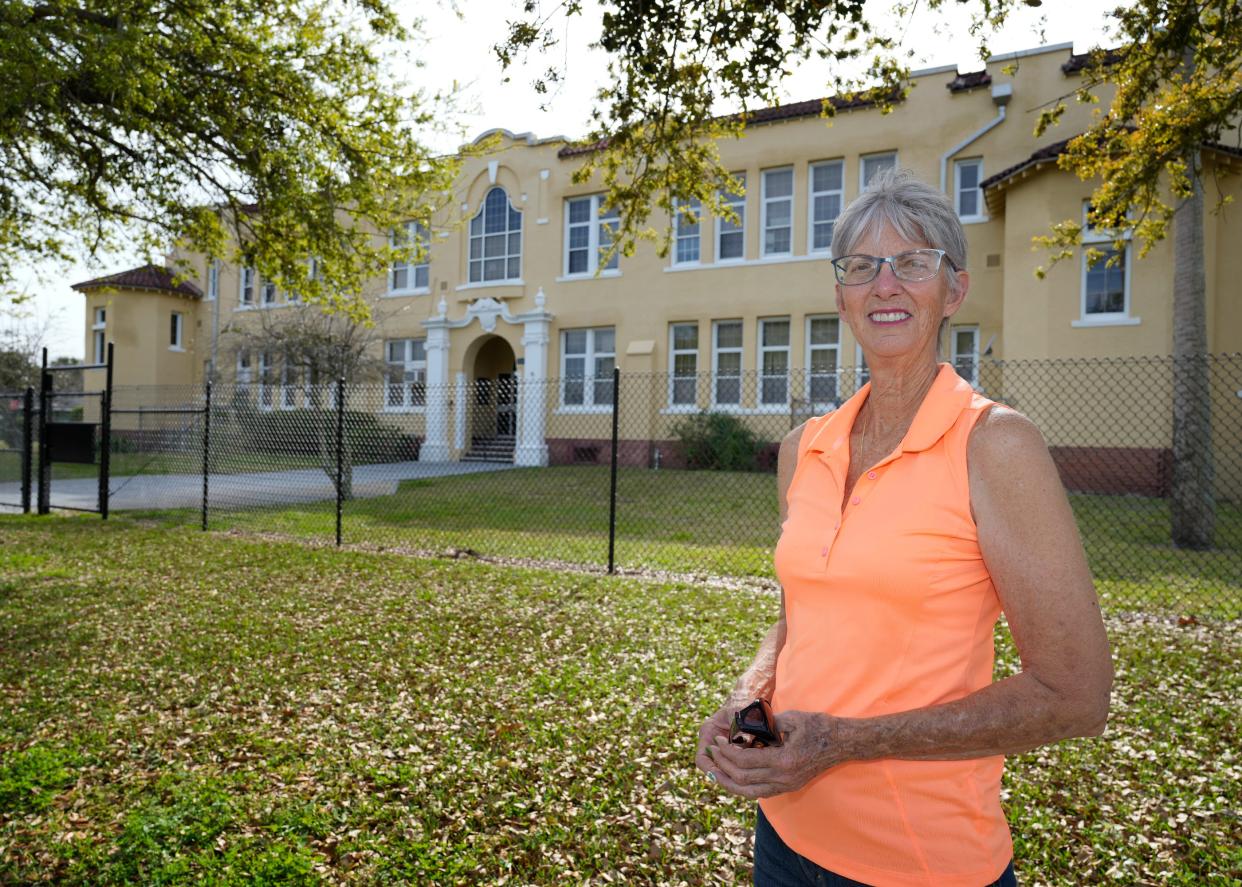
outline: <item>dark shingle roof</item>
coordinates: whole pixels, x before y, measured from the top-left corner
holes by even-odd
[[[836,111],[853,110],[871,107],[877,104],[875,100],[858,96],[850,97],[834,96],[828,98],[824,98],[763,108],[740,115],[732,115],[723,119],[737,119],[742,116],[747,126],[772,123],[808,117],[817,117],[822,115],[827,104]],[[565,146],[558,151],[558,157],[565,158],[593,152],[607,146],[607,139],[589,143],[582,143]],[[890,96],[890,101],[901,101],[901,96],[897,94]]]
[[[987,178],[980,184],[980,188],[985,190],[1001,182],[1030,167],[1053,161],[1064,151],[1074,136],[1051,144],[1035,151],[1027,158]]]
[[[952,92],[956,93],[990,85],[992,81],[991,75],[985,70],[961,74],[959,74],[945,86]]]
[[[1079,73],[1091,63],[1093,52],[1077,54],[1071,53],[1069,60],[1060,67],[1065,75]],[[1121,61],[1122,55],[1121,49],[1112,49],[1103,52],[1102,61],[1105,66],[1109,66]]]
[[[165,267],[149,264],[115,274],[71,285],[75,289],[81,291],[98,288],[134,289],[170,292],[191,298],[201,298],[204,293],[193,283],[186,280],[176,281],[174,273]]]

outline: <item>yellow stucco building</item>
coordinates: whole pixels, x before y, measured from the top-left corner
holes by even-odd
[[[968,233],[972,292],[948,333],[945,357],[973,378],[982,355],[1010,360],[1167,355],[1172,352],[1172,245],[1166,241],[1141,260],[1131,248],[1113,268],[1088,268],[1081,255],[1053,266],[1042,281],[1033,273],[1047,258],[1031,242],[1053,222],[1082,217],[1092,186],[1055,167],[1062,141],[1087,128],[1090,108],[1071,103],[1059,127],[1037,140],[1032,133],[1039,107],[1075,89],[1082,61],[1065,43],[992,58],[983,71],[961,74],[951,67],[914,72],[912,94],[889,115],[865,106],[844,109],[830,124],[819,116],[819,100],[758,111],[740,139],[720,143],[721,156],[745,189],[734,198],[741,225],[703,215],[696,224],[678,222],[668,257],[646,244],[600,271],[598,247],[609,235],[609,219],[596,188],[571,182],[584,150],[563,139],[501,133],[496,151],[465,159],[452,204],[423,236],[430,247],[425,265],[395,267],[366,291],[381,325],[374,347],[390,373],[380,410],[422,437],[421,459],[458,459],[481,436],[507,440],[519,465],[569,461],[575,446],[609,437],[612,366],[628,374],[667,374],[640,404],[623,409],[621,436],[634,443],[626,458],[644,463],[651,452],[637,443],[668,439],[670,423],[686,412],[715,408],[744,416],[824,410],[855,389],[861,357],[847,327],[836,319],[829,249],[833,220],[878,171],[899,166],[940,187],[954,200]],[[152,266],[76,285],[85,295],[88,362],[99,357],[105,340],[118,344],[117,385],[198,384],[215,368],[220,380],[264,383],[260,408],[295,409],[305,402],[275,353],[252,353],[231,340],[228,330],[291,310],[289,300],[249,269],[214,265],[192,256],[197,280],[176,286],[167,272]],[[1208,346],[1215,353],[1242,351],[1242,227],[1237,204],[1205,216]],[[1210,193],[1242,197],[1242,150],[1217,147],[1203,151]],[[1064,445],[1128,445],[1115,439],[1063,441]]]

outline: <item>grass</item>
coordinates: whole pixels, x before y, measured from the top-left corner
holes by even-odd
[[[468,549],[487,554],[601,564],[608,560],[609,474],[602,465],[527,469],[402,482],[395,495],[351,501],[345,505],[344,539],[429,550]],[[618,472],[616,563],[622,566],[719,575],[772,578],[772,550],[779,527],[773,474],[620,468]],[[1113,609],[1186,613],[1229,620],[1242,617],[1242,508],[1228,503],[1218,505],[1217,549],[1205,553],[1172,548],[1168,501],[1152,497],[1071,495],[1101,599]],[[332,538],[336,529],[334,502],[215,512],[211,527],[289,534],[309,538]],[[172,523],[197,521],[197,512],[166,516]]]
[[[758,592],[342,550],[85,518],[0,517],[0,833],[0,881],[81,884],[378,884],[747,883],[751,807],[712,789],[691,765],[695,729],[723,695],[777,610],[775,597]],[[1111,619],[1118,679],[1109,731],[1102,739],[1074,741],[1010,759],[1003,793],[1023,884],[1236,884],[1242,861],[1237,835],[1239,648],[1236,626]],[[997,675],[1017,669],[1016,653],[1001,629]]]

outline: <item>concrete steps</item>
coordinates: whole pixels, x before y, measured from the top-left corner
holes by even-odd
[[[514,463],[515,436],[509,435],[483,438],[472,438],[470,447],[462,457],[462,461],[469,462],[491,462]]]

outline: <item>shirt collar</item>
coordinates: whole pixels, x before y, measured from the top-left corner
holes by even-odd
[[[972,387],[958,375],[950,364],[942,363],[937,374],[900,446],[902,452],[915,452],[928,449],[943,437],[970,403],[974,392]],[[828,417],[808,444],[807,451],[813,451],[831,456],[840,451],[848,452],[848,438],[857,415],[870,393],[871,383],[869,382]]]

